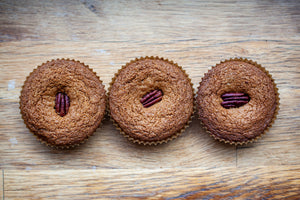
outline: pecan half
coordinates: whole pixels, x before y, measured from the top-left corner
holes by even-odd
[[[70,101],[69,97],[64,93],[60,92],[56,94],[55,105],[55,109],[58,114],[62,117],[64,117],[68,112],[70,105]]]
[[[162,100],[162,98],[163,94],[161,90],[157,89],[152,91],[151,92],[146,94],[140,101],[143,105],[145,108],[149,107],[158,102]]]
[[[236,93],[232,92],[230,93],[226,93],[221,96],[221,97],[223,100],[224,101],[220,104],[225,108],[237,108],[242,106],[246,104],[250,101],[250,98],[248,94],[242,93]]]

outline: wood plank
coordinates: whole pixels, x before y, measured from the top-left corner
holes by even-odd
[[[81,1],[66,1],[60,0],[53,2],[33,0],[29,1],[17,1],[3,0],[1,5],[4,12],[1,15],[1,23],[3,28],[1,38],[2,41],[29,40],[88,40],[93,41],[97,40],[120,41],[152,40],[158,38],[162,41],[169,38],[179,40],[188,38],[193,39],[202,39],[226,38],[245,39],[258,38],[266,40],[270,39],[281,38],[289,39],[297,34],[299,29],[299,1],[291,1],[283,3],[279,1],[270,2],[258,1],[251,1],[243,0],[238,2],[230,1],[225,2],[221,1],[190,1],[180,0],[174,1],[170,0],[166,1],[114,1],[112,2],[87,0]]]
[[[111,167],[115,168],[124,167],[144,166],[154,168],[164,162],[163,166],[172,167],[180,165],[189,167],[204,166],[208,167],[223,166],[235,166],[236,162],[240,166],[272,164],[276,165],[285,164],[300,164],[299,135],[299,111],[300,107],[299,100],[299,70],[296,66],[300,61],[297,56],[298,52],[292,45],[300,45],[299,41],[291,41],[290,45],[282,41],[249,41],[241,42],[228,40],[226,44],[213,45],[213,40],[192,42],[186,41],[170,41],[166,45],[147,44],[143,42],[131,43],[117,43],[101,41],[96,42],[70,41],[62,41],[54,44],[50,42],[33,42],[29,41],[5,43],[5,48],[0,48],[3,69],[0,74],[0,93],[1,97],[0,102],[3,109],[0,119],[3,127],[0,136],[2,145],[0,158],[4,161],[0,165],[6,169],[23,169],[27,167],[39,169],[62,167],[63,168],[75,167],[80,169],[95,166]],[[256,60],[270,71],[278,84],[281,100],[281,109],[274,125],[265,136],[253,145],[239,149],[236,157],[235,147],[220,144],[209,138],[200,125],[199,121],[195,119],[191,126],[181,138],[161,147],[140,147],[132,144],[121,137],[109,121],[105,121],[102,129],[98,129],[95,135],[83,147],[67,153],[51,150],[38,143],[25,127],[19,114],[18,104],[21,87],[27,75],[39,64],[56,56],[76,58],[88,64],[94,69],[104,82],[106,89],[114,74],[119,67],[135,57],[131,53],[148,55],[141,51],[135,52],[135,49],[143,48],[147,50],[154,49],[158,52],[165,52],[161,55],[171,59],[182,65],[190,75],[196,91],[203,74],[213,65],[220,61],[229,49],[234,48],[241,50],[245,49],[250,58],[258,56]],[[213,49],[213,51],[199,51],[198,45]],[[73,52],[73,49],[86,49],[84,56],[80,51]],[[257,51],[264,52],[271,56],[258,55]],[[85,165],[81,164],[87,154],[91,158],[84,161]],[[126,161],[136,159],[140,161],[128,163]],[[164,51],[164,49],[174,49],[175,52]],[[286,51],[278,51],[278,49],[291,49]],[[97,51],[100,45],[103,51]],[[45,53],[37,57],[41,51]],[[182,155],[182,161],[177,155]],[[187,56],[181,57],[186,52]],[[113,52],[108,54],[103,52]],[[234,57],[235,52],[231,52]]]
[[[5,195],[7,199],[13,199],[21,197],[25,199],[52,199],[56,198],[71,199],[141,199],[147,198],[154,199],[262,199],[300,199],[300,170],[299,166],[275,166],[273,167],[254,167],[235,169],[237,168],[213,168],[209,169],[205,168],[175,169],[143,169],[139,170],[133,169],[104,169],[82,170],[43,170],[41,171],[5,170],[5,178],[6,182]]]
[[[9,134],[10,130],[2,130],[6,134],[0,138],[7,147],[2,147],[2,152],[0,156],[2,161],[1,167],[5,169],[90,169],[95,167],[100,168],[137,168],[178,167],[192,167],[198,166],[215,167],[220,165],[225,166],[235,166],[236,162],[235,154],[235,147],[227,147],[223,144],[215,142],[206,134],[194,130],[201,130],[200,123],[194,121],[191,126],[184,135],[169,143],[157,146],[143,146],[131,143],[127,139],[120,135],[109,120],[105,120],[102,127],[84,144],[77,148],[70,150],[55,150],[47,147],[39,143],[29,132],[19,119],[20,126],[14,134],[13,137]]]
[[[237,148],[237,166],[240,167],[254,166],[261,165],[265,166],[270,165],[300,165],[300,130],[299,125],[294,120],[294,124],[289,123],[290,118],[286,118],[285,120],[281,120],[282,125],[276,125],[265,135],[261,139],[254,143],[246,146],[242,146]]]
[[[4,180],[3,173],[4,175],[4,170],[2,169],[0,172],[0,200],[4,200],[4,185],[3,182],[4,184]]]

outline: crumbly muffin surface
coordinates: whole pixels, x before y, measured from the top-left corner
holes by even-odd
[[[20,98],[20,107],[22,116],[26,125],[36,136],[44,141],[48,144],[55,146],[71,146],[80,143],[89,137],[96,129],[100,125],[105,113],[105,90],[103,84],[95,74],[86,66],[79,62],[72,60],[57,59],[43,64],[33,71],[24,83]],[[62,92],[68,95],[70,99],[70,107],[68,113],[63,117],[56,113],[55,108],[55,100],[57,92]]]
[[[277,100],[278,96],[275,84],[271,77],[260,68],[256,66],[246,62],[235,60],[224,62],[212,68],[203,78],[198,89],[196,101],[197,103],[199,117],[209,132],[216,138],[235,143],[238,142],[242,143],[260,136],[272,122],[276,109],[278,105]],[[250,101],[246,104],[238,108],[233,108],[227,109],[221,106],[222,99],[221,95],[230,92],[240,92],[248,94],[250,97]]]
[[[134,61],[130,63],[119,72],[110,89],[109,100],[109,105],[111,116],[121,129],[132,138],[142,141],[157,141],[164,140],[184,128],[191,116],[193,111],[193,90],[190,80],[184,72],[176,65],[161,59],[153,59],[147,58]],[[140,101],[143,96],[155,89],[160,89],[164,93],[161,101],[147,108],[144,107]]]

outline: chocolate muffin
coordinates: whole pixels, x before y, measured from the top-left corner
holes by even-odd
[[[215,139],[232,144],[245,144],[253,141],[262,135],[271,125],[276,117],[279,107],[279,97],[278,90],[270,74],[260,65],[250,60],[236,58],[222,62],[214,67],[203,77],[198,90],[196,99],[199,117],[207,130]]]
[[[193,88],[190,80],[183,69],[171,61],[156,57],[147,57],[134,60],[122,67],[113,79],[109,91],[109,108],[111,117],[115,124],[124,136],[135,142],[142,144],[159,144],[175,138],[187,127],[190,122],[193,112],[194,105],[193,96]]]
[[[32,72],[27,78],[22,89],[20,99],[20,110],[25,123],[31,132],[40,140],[48,145],[63,148],[76,146],[91,136],[100,124],[105,114],[106,96],[104,86],[94,72],[86,65],[77,61],[66,59],[58,59],[44,63]]]

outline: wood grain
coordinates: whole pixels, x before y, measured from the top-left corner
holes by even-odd
[[[114,199],[118,198],[125,199],[143,199],[147,198],[154,199],[256,199],[300,199],[300,176],[299,167],[291,167],[277,166],[275,167],[250,167],[246,169],[232,168],[215,168],[211,169],[199,168],[173,169],[143,169],[139,170],[133,169],[128,170],[116,169],[71,170],[47,170],[37,171],[7,170],[5,174],[6,185],[5,190],[5,197],[8,199],[13,199],[21,196],[26,199],[53,199],[57,198],[70,199],[82,199],[86,198],[93,199]]]
[[[119,198],[132,199],[137,198],[202,199],[280,199],[285,197],[291,199],[299,199],[300,133],[300,1],[188,1],[182,0],[170,1],[111,1],[77,0],[73,1],[59,0],[55,1],[27,0],[1,0],[0,5],[0,151],[0,168],[5,176],[0,175],[0,198],[11,199],[52,199],[57,198],[64,199]],[[190,76],[196,90],[204,74],[214,65],[223,60],[233,57],[244,57],[256,61],[269,70],[278,86],[280,95],[280,112],[272,128],[260,139],[252,144],[240,147],[231,146],[214,141],[203,129],[196,117],[182,136],[175,140],[163,145],[148,147],[132,144],[120,135],[109,120],[107,115],[102,125],[86,143],[75,149],[61,151],[49,148],[39,143],[25,126],[19,113],[19,97],[22,85],[29,74],[35,67],[49,60],[59,58],[71,58],[88,64],[100,77],[107,89],[110,81],[120,67],[134,58],[149,55],[159,56],[175,61],[185,69]]]
[[[221,162],[223,166],[234,166],[236,162],[235,151],[235,147],[228,146],[214,141],[208,135],[203,132],[193,132],[193,130],[201,129],[199,121],[195,121],[182,137],[167,144],[156,146],[142,146],[131,143],[120,135],[109,120],[105,120],[102,127],[84,144],[78,148],[70,150],[63,151],[51,149],[39,143],[28,131],[20,119],[21,128],[19,133],[15,133],[15,139],[19,144],[9,144],[9,148],[2,149],[3,153],[1,156],[3,163],[1,167],[5,169],[85,169],[90,169],[94,167],[109,168],[143,168],[172,167],[176,168],[181,167],[190,167],[195,166],[214,167],[219,166]],[[12,141],[10,137],[6,139]]]
[[[4,175],[4,170],[1,170],[0,175],[0,199],[3,200],[4,198],[4,185],[3,182],[4,184],[4,180],[3,173]]]
[[[72,1],[64,1],[60,0],[54,2],[33,0],[29,1],[18,1],[2,0],[1,7],[5,12],[1,15],[2,33],[2,41],[39,40],[86,40],[93,41],[97,40],[114,41],[121,41],[126,42],[142,40],[150,44],[152,40],[156,40],[158,45],[164,44],[164,39],[179,40],[183,40],[190,39],[190,43],[197,39],[204,40],[218,38],[222,39],[227,38],[235,40],[244,39],[262,39],[267,40],[271,39],[294,38],[299,29],[299,2],[295,1],[284,2],[278,1],[258,1],[250,2],[245,0],[236,2],[230,1],[198,1],[200,2],[182,0],[172,1],[112,1],[96,1],[92,0]]]

